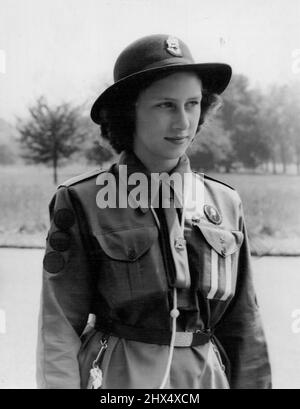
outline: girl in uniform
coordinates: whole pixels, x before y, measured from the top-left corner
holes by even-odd
[[[51,225],[48,236],[44,265],[38,345],[38,386],[46,388],[188,388],[192,389],[215,388],[269,388],[271,384],[268,354],[253,285],[248,242],[240,198],[233,188],[209,177],[192,171],[185,152],[198,133],[208,113],[215,108],[231,78],[231,68],[225,63],[195,63],[187,46],[179,39],[166,35],[151,35],[138,40],[128,46],[117,59],[114,70],[114,83],[97,98],[91,110],[91,119],[101,127],[101,133],[121,155],[118,162],[105,171],[97,170],[72,179],[60,185],[50,204]],[[93,324],[86,326],[90,313],[94,317]]]

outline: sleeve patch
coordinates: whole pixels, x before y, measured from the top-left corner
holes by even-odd
[[[54,251],[46,254],[43,260],[43,265],[45,270],[50,273],[57,273],[61,271],[64,267],[65,263],[63,256],[58,252]]]
[[[57,251],[62,252],[68,250],[70,246],[71,238],[69,234],[65,232],[60,231],[56,231],[51,234],[49,238],[49,242],[52,248]]]
[[[63,230],[67,230],[71,228],[74,224],[75,222],[75,218],[74,213],[70,209],[64,208],[56,211],[54,215],[54,222],[59,229]]]

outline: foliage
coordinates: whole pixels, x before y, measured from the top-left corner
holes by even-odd
[[[203,125],[200,132],[197,136],[188,152],[192,168],[203,171],[209,169],[218,170],[222,167],[227,168],[229,161],[231,164],[231,157],[232,147],[229,132],[224,130],[222,122],[220,118],[217,118],[213,121]]]
[[[296,163],[299,175],[300,172],[300,85],[282,86],[274,85],[263,93],[257,89],[250,88],[248,79],[243,75],[234,75],[229,86],[222,96],[223,106],[212,123],[202,129],[189,151],[192,164],[199,169],[208,170],[219,170],[224,169],[229,172],[238,168],[255,169],[264,165],[264,169],[268,169],[269,162],[273,164],[273,173],[277,172],[277,164],[281,162],[283,171],[286,172],[288,164]]]
[[[84,154],[84,157],[87,159],[88,163],[93,163],[98,165],[102,165],[103,163],[108,161],[114,158],[115,154],[111,146],[101,136],[99,127],[93,123],[88,115],[83,115],[81,119],[81,128],[85,135],[85,138],[82,144],[81,149]]]
[[[95,163],[100,165],[112,159],[113,157],[113,152],[109,149],[101,145],[99,141],[95,140],[92,145],[86,152],[86,157],[90,163]]]
[[[30,163],[43,163],[52,165],[54,173],[54,183],[57,183],[57,168],[64,158],[68,158],[80,148],[80,144],[84,137],[80,124],[80,107],[73,107],[69,104],[65,103],[55,107],[50,107],[45,98],[41,96],[37,101],[36,105],[29,107],[30,118],[26,120],[19,120],[18,126],[18,130],[20,134],[20,142],[23,148],[22,156]]]
[[[222,113],[224,126],[225,130],[229,131],[233,151],[230,155],[237,161],[241,162],[245,167],[254,168],[268,158],[268,143],[267,139],[263,138],[260,131],[258,119],[259,115],[261,96],[257,90],[249,90],[249,83],[247,78],[242,75],[237,75],[233,77],[228,89],[224,92],[224,105]]]

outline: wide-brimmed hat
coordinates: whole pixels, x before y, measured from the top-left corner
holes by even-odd
[[[128,90],[138,82],[161,71],[194,71],[201,79],[203,88],[209,92],[220,94],[224,91],[230,80],[232,71],[229,65],[221,63],[195,63],[190,51],[185,43],[179,39],[173,36],[163,34],[147,36],[137,40],[124,49],[117,59],[114,68],[114,84],[109,87],[97,98],[92,107],[91,112],[91,118],[95,123],[100,124],[100,111],[107,106],[112,104],[120,95]]]

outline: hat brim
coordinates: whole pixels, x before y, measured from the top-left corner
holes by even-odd
[[[171,72],[169,73],[184,71],[189,71],[194,72],[198,75],[202,82],[203,88],[207,91],[212,93],[221,94],[229,84],[232,73],[232,69],[229,65],[220,63],[205,63],[201,64],[184,64],[168,65],[152,68],[135,73],[116,82],[105,90],[95,101],[91,109],[91,118],[95,123],[100,124],[100,112],[104,107],[112,104],[115,98],[122,93],[126,92],[126,89],[139,80],[150,77],[159,72]]]

